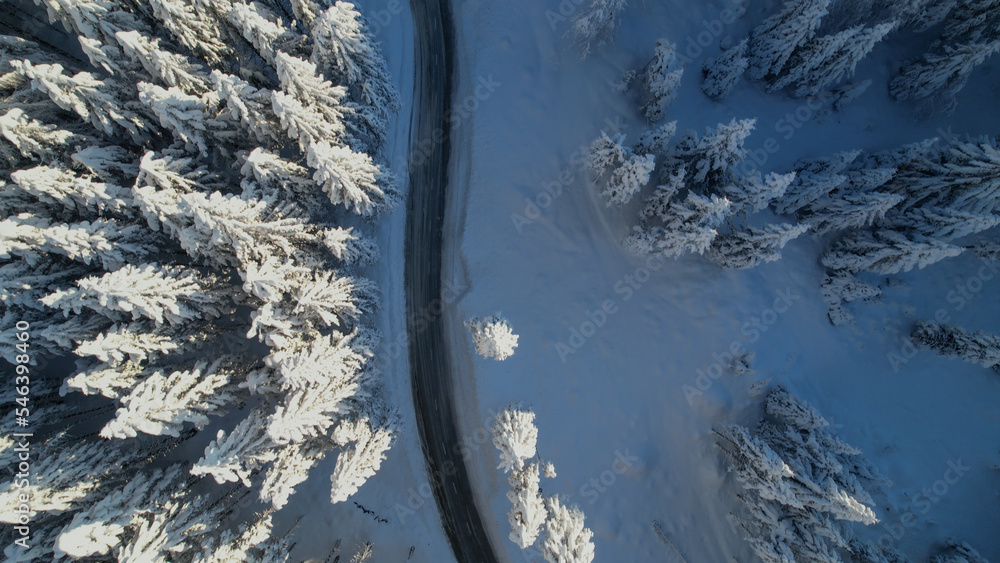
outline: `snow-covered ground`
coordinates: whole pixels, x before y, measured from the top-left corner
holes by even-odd
[[[290,522],[301,516],[294,534],[296,547],[291,556],[294,560],[325,561],[336,541],[341,540],[340,561],[348,561],[363,542],[370,541],[374,544],[374,561],[442,562],[453,559],[429,486],[412,404],[408,359],[403,283],[405,203],[381,218],[376,227],[383,259],[365,273],[379,283],[382,291],[382,307],[377,318],[377,327],[383,334],[382,362],[388,398],[400,411],[402,422],[396,441],[379,471],[348,501],[334,505],[329,502],[329,476],[335,464],[335,457],[328,457],[314,470],[310,479],[297,490],[288,507],[280,513],[281,518]],[[379,41],[404,104],[392,126],[393,137],[385,151],[404,193],[408,188],[407,163],[414,94],[413,25],[409,4],[400,0],[368,0],[356,3]],[[370,232],[373,226],[367,223],[362,228]]]
[[[578,166],[580,149],[603,130],[624,132],[633,142],[644,129],[634,101],[611,88],[626,69],[643,67],[658,37],[671,38],[689,61],[678,99],[666,114],[682,129],[703,129],[736,118],[757,117],[757,129],[746,146],[760,150],[770,138],[780,148],[772,154],[758,152],[761,170],[787,171],[796,159],[856,148],[879,150],[934,136],[1000,132],[996,61],[983,65],[963,92],[957,114],[917,122],[911,110],[888,99],[885,85],[903,56],[920,51],[906,35],[882,44],[859,66],[859,79],[873,78],[873,88],[841,113],[829,113],[744,82],[724,104],[711,103],[700,91],[700,62],[717,54],[720,38],[740,39],[775,6],[755,3],[745,18],[728,25],[721,18],[728,2],[635,2],[626,10],[617,43],[582,62],[564,34],[571,23],[546,16],[578,3],[555,0],[465,1],[456,4],[459,122],[453,142],[445,279],[470,291],[448,312],[458,390],[463,396],[463,430],[474,450],[470,470],[502,560],[533,560],[508,540],[506,481],[497,471],[497,453],[483,437],[492,413],[511,401],[524,401],[537,413],[539,455],[555,464],[559,477],[541,480],[544,494],[564,494],[583,509],[595,534],[596,561],[670,561],[672,556],[651,525],[658,521],[687,563],[754,560],[726,515],[737,508],[736,489],[709,429],[719,421],[751,423],[758,417],[760,396],[750,394],[751,383],[765,378],[788,387],[834,421],[841,436],[862,450],[894,484],[875,509],[883,523],[861,532],[866,539],[884,538],[916,561],[927,560],[931,546],[947,536],[967,541],[988,558],[1000,557],[1000,538],[994,532],[1000,517],[1000,378],[983,368],[921,352],[896,370],[888,354],[908,355],[902,339],[915,319],[931,319],[940,308],[966,328],[996,330],[1000,277],[970,255],[897,277],[877,304],[850,304],[859,321],[852,327],[831,327],[820,292],[823,270],[817,259],[826,242],[805,235],[788,246],[781,261],[743,272],[724,271],[698,256],[651,265],[625,254],[618,243],[637,219],[638,198],[625,209],[607,209]],[[500,363],[474,356],[461,321],[502,310],[521,340],[514,356]],[[705,377],[735,344],[754,352],[757,375]],[[950,291],[969,283],[982,289],[961,309]],[[392,479],[388,471],[376,478],[379,484]]]

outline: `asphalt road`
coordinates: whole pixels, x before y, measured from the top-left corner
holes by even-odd
[[[426,326],[408,322],[410,365],[416,416],[431,485],[444,528],[456,558],[461,563],[498,563],[477,509],[468,474],[459,447],[460,440],[456,418],[455,397],[441,315],[425,315],[427,311],[437,312],[442,295],[442,230],[445,211],[450,144],[447,110],[451,106],[454,44],[450,0],[412,0],[415,31],[415,94],[416,128],[410,131],[410,187],[408,199],[405,250],[405,286],[407,319],[430,318]]]

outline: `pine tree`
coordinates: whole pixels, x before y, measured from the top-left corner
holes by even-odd
[[[326,76],[337,77],[338,81],[358,89],[363,103],[379,111],[382,119],[387,119],[389,111],[397,111],[400,107],[399,97],[394,86],[379,47],[372,39],[360,14],[352,3],[340,1],[323,11],[311,25],[313,41],[312,60]]]
[[[575,41],[582,50],[582,58],[586,58],[591,52],[593,48],[603,46],[611,42],[619,23],[618,18],[627,5],[627,0],[592,0],[588,5],[573,22],[572,32]]]
[[[146,324],[141,322],[134,322],[127,325],[114,325],[108,330],[91,339],[81,341],[74,351],[77,356],[85,357],[90,356],[113,367],[128,361],[139,363],[178,349],[181,345],[176,336],[165,331],[161,333],[151,332]]]
[[[785,3],[781,12],[772,16],[766,20],[752,32],[749,44],[749,76],[755,80],[778,77],[784,74],[787,61],[795,51],[814,36],[823,18],[828,12],[830,0],[790,0]]]
[[[896,21],[878,24],[870,28],[854,27],[834,35],[816,39],[813,43],[805,47],[794,61],[790,63],[791,67],[786,75],[772,84],[772,90],[779,89],[789,83],[795,83],[794,94],[800,97],[816,95],[826,87],[852,75],[858,62],[862,59],[890,32],[898,26]]]
[[[48,124],[32,118],[21,109],[16,107],[10,109],[0,117],[0,136],[12,145],[17,152],[10,151],[5,147],[0,148],[0,154],[6,155],[6,164],[12,166],[22,158],[35,160],[47,164],[53,163],[59,160],[69,142],[78,136],[69,130],[61,129],[56,124]]]
[[[633,148],[634,154],[651,154],[655,156],[664,156],[667,152],[667,147],[676,132],[677,121],[671,121],[658,127],[646,130],[641,136]]]
[[[942,53],[926,53],[922,59],[907,66],[890,83],[890,95],[896,100],[923,100],[933,97],[945,112],[951,113],[957,104],[956,97],[958,93],[965,85],[972,70],[1000,50],[1000,39],[985,43],[978,43],[951,45],[944,45]]]
[[[209,18],[201,19],[195,5],[185,0],[150,0],[149,7],[153,15],[166,29],[176,41],[188,49],[203,56],[212,64],[220,62],[231,49],[226,45],[219,27]]]
[[[490,317],[482,318],[471,318],[466,320],[465,325],[470,334],[477,353],[483,357],[502,361],[513,355],[518,343],[519,336],[513,333],[508,321],[500,311]]]
[[[882,291],[879,287],[863,282],[848,271],[836,271],[824,278],[821,288],[824,299],[828,306],[828,315],[833,325],[838,326],[854,321],[854,316],[844,308],[843,303],[863,299],[871,299],[880,295]]]
[[[804,222],[811,227],[812,231],[818,235],[822,235],[835,231],[869,226],[883,218],[892,209],[904,199],[903,195],[875,192],[848,195],[838,198],[825,197],[810,204],[803,210]]]
[[[66,168],[49,166],[38,166],[11,172],[11,179],[19,189],[37,198],[43,203],[60,205],[74,212],[82,214],[88,212],[128,213],[133,201],[127,189],[116,185],[95,181],[91,178],[79,177]]]
[[[589,528],[584,527],[584,513],[574,506],[566,506],[556,497],[545,500],[549,515],[545,523],[546,533],[542,546],[542,554],[545,560],[550,563],[591,563],[594,558],[594,545],[592,541],[593,533]]]
[[[338,456],[336,465],[331,475],[331,502],[335,504],[346,500],[355,494],[364,483],[379,470],[388,450],[394,441],[398,424],[398,416],[377,399],[368,403],[365,414],[357,420],[345,421],[334,430],[334,440],[343,445],[348,444]]]
[[[512,528],[508,538],[523,549],[534,545],[546,520],[547,512],[539,485],[540,477],[540,462],[533,462],[518,470],[511,471],[508,476],[510,488],[506,495],[512,504],[507,517]]]
[[[256,88],[240,78],[214,70],[211,75],[215,90],[221,102],[225,102],[231,117],[240,123],[245,130],[249,132],[258,143],[274,144],[281,143],[285,137],[279,119],[273,106],[273,99],[276,93],[269,90]],[[293,134],[297,140],[299,133]]]
[[[185,148],[190,152],[197,151],[203,156],[207,156],[208,148],[205,136],[208,105],[200,98],[187,94],[175,87],[164,89],[153,84],[141,82],[137,85],[140,101],[149,107],[157,117],[164,128],[171,131],[176,139],[185,144]]]
[[[823,265],[834,270],[847,270],[853,272],[865,271],[884,275],[910,271],[915,267],[920,269],[947,258],[957,256],[963,252],[964,248],[933,240],[911,239],[895,231],[878,230],[874,234],[866,231],[855,231],[842,238],[822,258]]]
[[[809,230],[809,225],[770,224],[761,229],[748,226],[748,230],[719,235],[714,239],[708,252],[708,258],[725,269],[746,269],[755,267],[761,264],[778,260],[781,256],[780,251],[788,242]]]
[[[158,326],[165,323],[177,324],[195,319],[220,316],[226,301],[223,295],[213,289],[211,279],[198,275],[195,271],[178,266],[160,266],[156,264],[147,264],[141,267],[129,265],[100,277],[94,276],[78,280],[75,288],[53,292],[41,300],[46,306],[62,310],[65,316],[71,311],[78,314],[86,307],[114,320],[123,319],[127,312],[133,319],[148,318],[154,320]]]
[[[74,112],[97,129],[113,138],[126,134],[132,142],[138,145],[148,141],[152,127],[137,114],[126,107],[122,107],[112,94],[123,86],[109,78],[100,81],[88,72],[81,72],[68,77],[63,73],[64,67],[59,64],[44,64],[34,65],[28,60],[10,62],[13,68],[31,82],[32,88],[47,94],[54,103],[64,110]]]
[[[322,440],[309,440],[280,448],[277,452],[272,465],[266,473],[260,489],[260,499],[270,503],[273,509],[278,510],[285,506],[297,487],[307,479],[312,468],[325,458],[329,445]]]
[[[44,254],[57,254],[88,265],[100,262],[107,270],[116,270],[131,260],[141,259],[152,251],[151,247],[138,239],[142,231],[135,225],[121,226],[114,220],[97,219],[93,221],[70,224],[53,224],[44,218],[23,213],[0,222],[0,258],[21,257],[29,264],[38,264]]]
[[[605,181],[605,187],[602,194],[606,201],[607,206],[626,204],[648,181],[655,166],[653,154],[637,155],[630,148],[623,146],[626,137],[620,134],[612,139],[602,132],[601,136],[592,143],[588,150],[586,163],[594,178]]]
[[[223,413],[229,403],[234,402],[236,396],[230,381],[234,374],[233,366],[225,365],[234,361],[233,357],[224,357],[216,360],[210,364],[206,361],[199,362],[190,370],[173,372],[168,375],[158,370],[136,385],[129,395],[119,398],[124,407],[118,409],[116,417],[101,430],[101,437],[125,439],[137,436],[138,432],[153,435],[169,435],[178,437],[185,423],[190,422],[199,430],[209,423],[209,416]]]
[[[1000,28],[1000,11],[995,0],[961,0],[948,13],[942,39],[945,43],[966,42],[980,42],[986,39],[995,39]]]
[[[701,87],[704,93],[709,97],[715,100],[722,100],[731,93],[749,66],[749,60],[747,56],[748,38],[723,52],[717,59],[706,61],[703,67],[704,80]]]
[[[887,222],[892,228],[912,231],[923,237],[947,242],[981,232],[992,228],[1000,224],[1000,216],[987,213],[974,213],[946,207],[924,206],[912,208],[901,214],[896,214]]]
[[[648,121],[652,123],[660,120],[668,106],[673,102],[676,97],[683,71],[676,55],[676,45],[666,39],[659,39],[657,43],[653,57],[645,67],[642,74],[642,110]]]
[[[695,171],[691,179],[697,184],[715,184],[724,183],[736,165],[743,161],[747,153],[743,145],[755,127],[756,119],[746,119],[738,121],[734,119],[728,124],[721,124],[707,130],[703,138],[692,132],[678,142],[675,152],[676,156],[688,165],[689,170]]]
[[[192,61],[183,55],[160,49],[160,39],[146,36],[134,30],[115,32],[115,39],[126,55],[135,62],[139,63],[153,77],[170,87],[176,87],[188,94],[197,95],[209,89],[210,83],[203,66]]]
[[[847,180],[848,176],[840,173],[859,156],[861,151],[846,151],[830,157],[796,162],[796,176],[787,188],[784,194],[773,202],[774,211],[779,214],[789,214],[795,212],[827,195]]]
[[[241,481],[246,488],[251,486],[250,478],[252,470],[274,459],[275,454],[274,444],[268,436],[266,430],[267,414],[259,407],[253,410],[228,433],[219,429],[215,439],[205,448],[203,456],[191,467],[190,472],[193,476],[211,475],[218,484]]]
[[[734,183],[723,188],[721,192],[731,203],[731,212],[755,213],[766,208],[772,200],[780,199],[797,176],[794,172],[786,174],[769,173],[766,177],[762,178],[759,172],[755,172],[736,179]]]
[[[74,514],[71,522],[61,529],[54,547],[55,554],[78,558],[110,554],[112,550],[122,544],[121,536],[127,533],[127,528],[134,526],[143,518],[156,512],[156,504],[169,495],[171,486],[177,486],[181,472],[181,465],[175,465],[165,469],[157,469],[148,475],[139,473],[120,490],[114,490],[98,501],[85,509]]]
[[[730,203],[726,200],[713,195],[709,198],[689,192],[684,203],[673,203],[669,204],[670,214],[664,225],[645,228],[637,226],[633,228],[633,233],[624,238],[623,245],[626,250],[638,256],[654,254],[675,258],[687,252],[702,254],[708,249],[717,234],[716,230],[730,213]]]
[[[898,174],[887,184],[888,188],[907,195],[906,207],[925,206],[939,206],[972,213],[990,213],[1000,208],[1000,149],[995,138],[988,137],[954,144],[934,158],[917,157],[904,171]]]
[[[511,404],[504,408],[497,416],[492,428],[493,438],[493,444],[499,452],[500,458],[500,467],[506,473],[523,470],[526,461],[536,456],[536,445],[538,432],[534,422],[535,414],[519,404]]]
[[[947,357],[959,358],[965,361],[978,364],[985,368],[991,368],[995,371],[1000,372],[1000,337],[983,331],[969,332],[957,326],[943,325],[927,321],[922,321],[915,324],[910,336],[917,342]]]
[[[373,162],[371,157],[365,153],[355,152],[347,147],[335,146],[322,142],[311,145],[308,150],[307,159],[309,163],[315,170],[314,179],[330,197],[330,201],[336,205],[342,204],[349,210],[361,215],[372,215],[390,210],[399,203],[400,196],[395,185],[395,179],[387,169]]]

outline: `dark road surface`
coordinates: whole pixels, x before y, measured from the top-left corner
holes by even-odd
[[[442,229],[445,210],[450,144],[447,110],[451,106],[454,38],[449,0],[414,0],[412,4],[416,55],[415,99],[416,129],[410,131],[410,185],[407,214],[405,250],[405,288],[408,319],[431,318],[426,327],[409,323],[409,353],[416,416],[431,484],[446,533],[458,563],[497,563],[495,555],[477,509],[468,474],[461,453],[449,362],[441,315],[426,315],[422,313],[440,311],[442,295]]]

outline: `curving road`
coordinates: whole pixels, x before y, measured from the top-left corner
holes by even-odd
[[[496,557],[477,510],[467,470],[460,452],[455,401],[441,315],[423,315],[435,311],[442,297],[442,231],[445,209],[450,147],[449,128],[446,113],[451,104],[454,41],[449,0],[413,0],[416,73],[414,99],[417,113],[416,128],[410,131],[411,150],[405,248],[405,288],[408,319],[429,318],[426,327],[408,323],[410,364],[416,416],[430,481],[445,530],[456,558],[461,563],[497,563]]]

